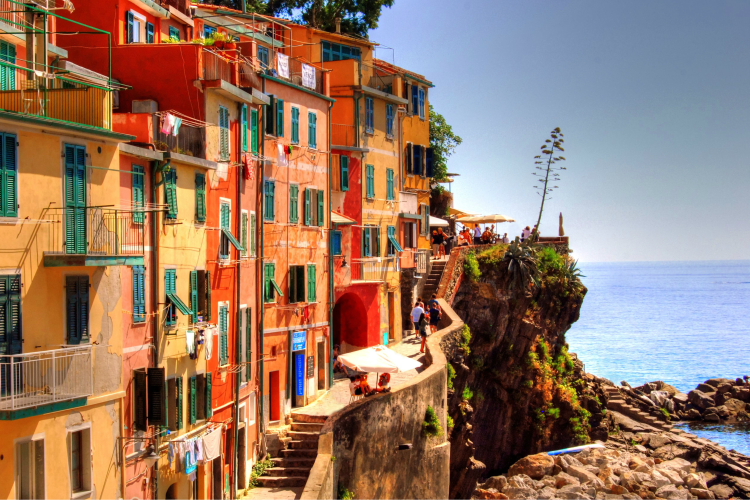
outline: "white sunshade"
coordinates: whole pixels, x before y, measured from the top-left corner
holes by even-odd
[[[338,360],[351,369],[362,372],[389,373],[397,373],[404,372],[421,367],[422,363],[398,353],[383,345],[378,345],[372,347],[344,354],[339,355]]]
[[[430,216],[429,219],[429,223],[430,227],[448,227],[449,223],[446,221],[442,219],[436,217]]]

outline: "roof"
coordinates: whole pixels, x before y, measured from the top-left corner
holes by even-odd
[[[425,76],[419,74],[383,60],[375,58],[374,61],[374,65],[380,69],[394,73],[403,74],[407,77],[417,80],[430,86],[434,88],[434,83],[428,80],[427,80]]]
[[[335,211],[331,211],[331,221],[333,224],[344,225],[356,224],[356,220],[352,219]]]

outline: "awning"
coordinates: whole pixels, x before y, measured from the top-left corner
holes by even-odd
[[[353,219],[334,211],[331,211],[331,223],[339,225],[349,225],[356,224],[356,220]]]
[[[401,252],[405,251],[403,249],[397,240],[394,235],[388,235],[388,239],[389,241],[393,246],[397,252]]]
[[[186,315],[191,315],[193,311],[175,294],[171,293],[167,293],[167,297],[178,310],[182,313]]]
[[[242,252],[246,251],[245,250],[244,248],[234,236],[229,229],[223,228],[222,227],[222,232],[227,238],[234,247],[238,250]]]
[[[462,223],[493,223],[512,222],[516,222],[513,218],[505,216],[501,214],[493,214],[489,215],[479,215],[463,217],[459,217],[457,220]]]
[[[429,219],[429,223],[430,227],[448,227],[449,225],[450,224],[446,221],[442,219],[436,217],[430,216]]]
[[[398,353],[383,345],[378,345],[372,347],[344,354],[339,355],[338,359],[345,365],[354,370],[368,373],[372,372],[381,373],[397,373],[404,372],[421,367],[422,363]]]
[[[451,207],[449,207],[448,212],[449,215],[459,217],[463,217],[475,215],[475,214],[468,213]]]

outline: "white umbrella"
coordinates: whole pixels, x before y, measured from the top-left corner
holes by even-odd
[[[339,355],[338,359],[345,365],[354,370],[362,372],[391,373],[397,373],[404,372],[421,367],[422,363],[398,353],[383,345],[379,345],[344,354]]]
[[[448,222],[442,219],[433,216],[429,216],[429,223],[430,227],[445,227],[450,226]]]
[[[457,220],[462,223],[493,223],[512,222],[516,222],[513,218],[505,216],[501,214],[492,214],[490,215],[482,215],[459,217]]]

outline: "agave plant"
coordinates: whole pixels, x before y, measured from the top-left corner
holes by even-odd
[[[565,275],[567,281],[571,287],[578,291],[583,288],[583,284],[580,278],[585,277],[578,266],[578,261],[570,260],[565,270]]]
[[[538,266],[538,262],[531,246],[522,244],[516,238],[510,245],[502,261],[507,263],[507,267],[510,278],[510,286],[513,289],[520,285],[521,289],[527,289],[531,283],[537,281],[539,273]]]

